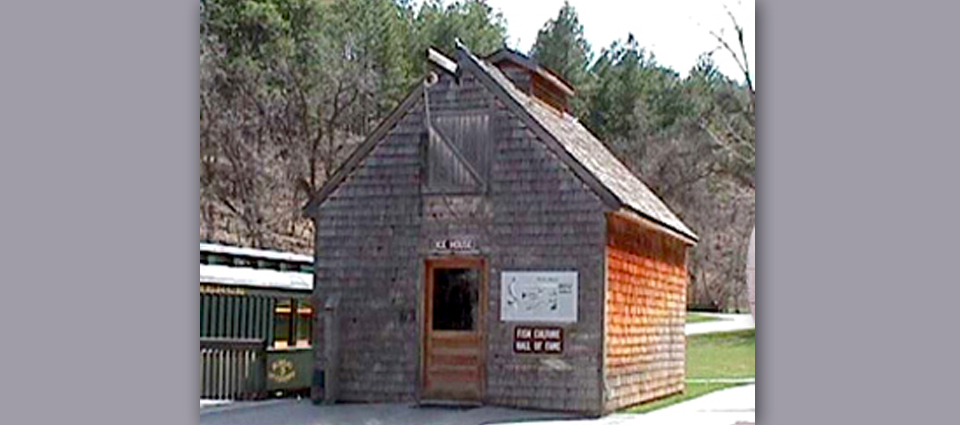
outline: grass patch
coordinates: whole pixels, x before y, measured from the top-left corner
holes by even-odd
[[[720,320],[718,318],[697,313],[689,312],[686,315],[686,323],[697,323],[715,321]]]
[[[688,379],[739,378],[746,378],[755,377],[755,329],[738,331],[695,335],[687,337],[687,364],[686,373]]]
[[[748,330],[687,336],[687,356],[686,375],[688,379],[745,378],[755,378],[755,330]],[[740,385],[733,383],[692,383],[688,382],[684,393],[671,396],[626,410],[627,413],[645,413],[688,400],[719,390]]]
[[[688,400],[719,390],[736,386],[739,384],[725,383],[687,383],[685,392],[683,393],[670,396],[632,408],[628,409],[626,413],[646,413]]]

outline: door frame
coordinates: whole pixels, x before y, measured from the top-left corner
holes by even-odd
[[[480,270],[481,280],[478,290],[477,332],[479,333],[479,361],[480,373],[478,402],[483,403],[486,399],[487,367],[487,343],[486,320],[489,278],[488,273],[488,263],[485,257],[478,255],[458,255],[456,256],[428,256],[423,260],[424,273],[421,281],[423,285],[421,292],[423,311],[420,327],[419,350],[421,354],[419,365],[419,382],[417,390],[418,399],[422,401],[427,385],[427,363],[430,354],[428,350],[427,344],[431,329],[433,314],[432,304],[433,288],[433,270],[438,269],[463,267],[476,268]]]

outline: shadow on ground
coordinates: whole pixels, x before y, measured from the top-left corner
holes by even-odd
[[[542,412],[484,406],[475,408],[431,407],[419,407],[408,404],[354,404],[316,405],[308,400],[291,400],[275,403],[252,403],[224,408],[201,409],[199,422],[204,425],[344,425],[418,425],[427,424],[450,425],[476,425],[580,418],[576,415],[548,412]]]

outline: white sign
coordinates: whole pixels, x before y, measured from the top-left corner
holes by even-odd
[[[577,306],[578,272],[517,272],[503,271],[501,275],[501,321],[549,322],[577,322]]]
[[[465,251],[476,249],[476,245],[473,239],[444,239],[442,240],[438,240],[434,242],[434,248],[438,250]]]

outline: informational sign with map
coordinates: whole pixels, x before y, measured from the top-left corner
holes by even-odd
[[[503,271],[501,275],[501,320],[515,322],[554,322],[571,323],[577,321],[577,301],[578,273],[567,271]]]

